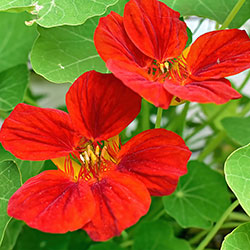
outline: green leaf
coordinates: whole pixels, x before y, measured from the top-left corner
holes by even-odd
[[[4,235],[6,229],[8,224],[11,219],[7,214],[7,207],[8,201],[9,199],[16,190],[20,187],[21,183],[20,178],[20,174],[17,165],[12,161],[3,161],[1,162],[0,163],[0,245],[1,245]]]
[[[221,24],[223,23],[237,2],[239,0],[219,0],[221,1],[213,0],[174,0],[176,1],[170,0],[161,0],[171,8],[179,12],[183,16],[199,16],[211,19],[216,21]],[[249,18],[250,0],[246,0],[245,2],[231,23],[229,27],[232,28],[238,28],[244,24]]]
[[[0,162],[2,161],[11,160],[17,165],[20,173],[21,183],[22,184],[27,180],[32,177],[36,175],[40,172],[43,167],[44,163],[44,161],[24,161],[17,158],[9,152],[4,149],[0,143]]]
[[[204,164],[197,161],[191,161],[188,165],[188,174],[180,178],[176,191],[172,195],[163,197],[163,201],[165,209],[169,215],[176,219],[177,222],[184,228],[188,227],[209,228],[212,224],[218,220],[230,204],[230,200],[229,195],[225,181],[222,175],[214,171]]]
[[[65,234],[54,234],[44,233],[34,229],[27,227],[29,226],[24,226],[22,231],[20,235],[17,240],[16,247],[15,245],[15,250],[48,250],[68,250],[68,247],[70,239],[70,235],[69,233]]]
[[[250,217],[250,199],[249,195],[250,185],[250,144],[247,144],[249,145],[240,148],[233,152],[227,159],[225,163],[225,170],[226,180],[229,186],[232,190],[236,196],[240,203],[242,207]]]
[[[23,226],[24,226],[24,223],[21,221],[16,220],[12,218],[7,227],[2,244],[0,247],[0,250],[12,250],[14,247],[16,243],[16,241],[21,231]]]
[[[97,244],[91,246],[88,250],[112,250],[110,249],[117,250],[123,250],[123,248],[122,248],[118,245],[116,243],[110,242],[106,242]]]
[[[31,16],[27,13],[0,13],[0,38],[1,36],[0,43],[0,72],[4,70],[12,67],[19,64],[26,64],[28,60],[28,55],[31,49],[33,43],[37,35],[36,28],[35,26],[31,27],[26,26],[24,22]]]
[[[245,250],[250,249],[250,224],[249,222],[239,226],[229,234],[226,236],[222,244],[221,250]]]
[[[25,10],[30,10],[30,7],[35,7],[31,13],[35,14],[34,19],[38,24],[45,27],[49,27],[65,25],[77,25],[82,24],[88,19],[95,16],[99,16],[105,13],[108,7],[113,5],[119,1],[117,0],[76,0],[72,1],[62,0],[11,0],[13,1],[5,0],[1,0],[0,6],[0,10],[4,10],[22,8]]]
[[[83,25],[77,26],[67,26],[57,27],[49,29],[41,28],[38,29],[40,35],[35,44],[34,45],[31,56],[31,62],[34,70],[41,75],[50,81],[58,83],[73,82],[78,77],[86,71],[94,69],[97,71],[106,72],[107,70],[105,64],[99,56],[95,48],[93,40],[94,31],[98,21],[98,18],[93,18],[86,21]]]
[[[248,117],[243,118],[241,117],[232,117],[226,118],[222,120],[222,124],[229,137],[236,141],[237,142],[241,145],[245,145],[249,143],[250,141],[250,116]]]
[[[0,73],[0,90],[1,88],[0,97],[0,110],[7,111],[8,111],[14,108],[18,103],[22,102],[26,91],[29,80],[29,73],[28,69],[26,65],[18,65],[1,72]]]
[[[134,244],[132,250],[142,250],[140,249],[149,250],[153,250],[151,249],[158,250],[191,250],[191,248],[188,243],[187,241],[177,238],[174,235],[173,230],[169,224],[165,221],[156,221],[152,222],[147,222],[139,224],[136,228],[134,239]]]

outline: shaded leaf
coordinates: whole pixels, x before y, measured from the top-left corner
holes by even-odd
[[[229,234],[226,236],[222,244],[221,250],[245,250],[250,249],[250,222],[249,222],[239,226]]]
[[[116,243],[110,242],[106,242],[97,244],[91,246],[88,250],[112,250],[110,249],[116,250],[120,250],[124,249],[122,248],[118,245]]]
[[[191,248],[187,241],[177,238],[174,235],[173,230],[169,224],[167,222],[163,221],[156,221],[154,222],[147,222],[139,224],[136,228],[135,233],[134,240],[134,244],[132,250],[142,250],[140,249],[147,250],[181,250],[191,250]]]
[[[218,220],[230,204],[230,199],[226,183],[223,176],[208,167],[204,164],[197,161],[191,161],[188,165],[188,174],[180,178],[176,191],[169,196],[163,197],[164,206],[167,213],[175,219],[183,228],[190,227],[209,228],[212,224]]]
[[[21,231],[24,224],[22,221],[19,221],[12,218],[7,227],[5,233],[3,241],[1,247],[0,245],[0,250],[12,250],[14,247],[16,243],[16,241]]]
[[[18,65],[1,72],[0,73],[0,90],[1,88],[0,95],[0,110],[7,111],[8,111],[14,108],[18,103],[22,102],[25,94],[29,79],[29,73],[28,69],[26,65]]]
[[[177,11],[181,13],[182,16],[199,16],[211,19],[216,21],[221,24],[223,23],[237,2],[237,0],[219,0],[221,1],[213,0],[174,0],[176,1],[170,0],[161,0],[170,7]],[[249,18],[250,0],[246,0],[244,4],[240,10],[234,18],[230,25],[230,28],[238,28],[244,24]]]
[[[20,174],[16,164],[12,161],[3,161],[1,162],[0,163],[0,245],[1,245],[7,225],[11,219],[7,214],[7,207],[8,201],[9,199],[16,190],[20,187],[21,183],[20,178]]]
[[[0,38],[1,36],[0,43],[0,72],[4,70],[12,67],[19,64],[26,64],[28,60],[28,55],[31,50],[32,45],[37,35],[36,28],[35,26],[31,27],[26,26],[24,22],[31,16],[27,13],[4,13],[0,12]]]
[[[65,234],[54,234],[44,233],[40,231],[27,227],[29,226],[24,226],[22,231],[17,240],[15,250],[45,250],[68,250],[68,247],[70,239],[70,235],[69,233]]]
[[[15,0],[11,1],[7,0],[1,0],[0,6],[0,10],[6,10],[10,9],[11,11],[15,10],[16,11],[20,8],[23,10],[31,10],[32,8],[32,13],[36,15],[32,17],[34,18],[39,25],[46,27],[50,27],[68,24],[69,25],[78,25],[84,23],[87,19],[95,16],[99,16],[105,13],[108,7],[114,5],[119,0],[75,0],[71,1],[63,0]]]
[[[229,137],[236,141],[237,142],[241,145],[245,145],[249,143],[250,141],[250,117],[243,117],[245,118],[239,117],[230,117],[222,120],[222,124],[226,131]]]
[[[250,144],[247,144],[249,145],[240,148],[233,152],[227,159],[225,163],[225,170],[226,180],[229,186],[232,190],[236,196],[240,203],[242,207],[250,217],[250,198],[249,194],[250,186]]]

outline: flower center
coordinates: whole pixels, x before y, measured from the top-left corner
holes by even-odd
[[[83,179],[88,182],[91,181],[100,181],[102,173],[110,170],[114,169],[117,162],[117,155],[120,149],[119,136],[114,137],[101,143],[92,142],[90,141],[84,143],[86,144],[81,145],[77,148],[75,153],[70,156],[53,159],[53,161],[57,166],[61,170],[72,177],[74,181],[78,181],[79,179]]]

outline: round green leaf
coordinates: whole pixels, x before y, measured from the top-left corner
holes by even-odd
[[[12,161],[4,161],[0,162],[0,245],[1,245],[7,225],[11,219],[7,214],[7,206],[9,199],[12,195],[21,185],[20,174],[17,165]]]
[[[0,95],[0,110],[7,111],[8,111],[14,108],[18,103],[22,102],[24,97],[29,80],[29,73],[28,69],[26,65],[18,65],[1,72],[0,73],[0,90],[1,88]]]
[[[97,71],[106,72],[107,70],[105,64],[99,56],[95,48],[93,40],[94,31],[97,25],[98,18],[93,18],[86,21],[83,25],[77,26],[65,26],[46,29],[40,27],[38,30],[40,35],[34,45],[31,55],[31,61],[33,69],[38,73],[50,81],[58,83],[73,82],[78,77],[86,71],[94,69]]]
[[[65,25],[76,25],[83,24],[87,19],[95,16],[99,16],[105,13],[108,7],[113,5],[119,1],[117,0],[75,0],[71,1],[65,0],[11,0],[13,1],[5,0],[1,0],[0,6],[0,10],[8,10],[8,9],[17,11],[19,7],[23,10],[30,10],[33,6],[31,13],[35,15],[33,18],[40,25],[45,27],[49,27]]]
[[[225,238],[222,244],[221,250],[246,250],[250,249],[250,222],[243,224],[238,227],[225,237]]]
[[[174,235],[172,227],[165,221],[155,221],[153,222],[146,222],[142,223],[137,226],[135,231],[134,242],[132,250],[152,250],[150,249],[159,250],[191,250],[191,248],[187,241],[177,238]]]
[[[182,16],[199,16],[211,19],[216,21],[221,24],[223,23],[235,5],[239,0],[219,0],[221,1],[213,0],[174,0],[176,1],[170,0],[162,0],[162,2],[166,3],[168,6],[181,13]],[[230,25],[230,28],[238,28],[244,24],[249,18],[250,0],[246,0],[240,10],[234,18]]]
[[[28,55],[31,50],[32,45],[37,35],[36,28],[35,26],[31,27],[26,26],[24,22],[31,16],[27,13],[0,13],[0,38],[1,36],[0,43],[0,72],[19,64],[26,64],[28,60]]]
[[[236,141],[237,142],[241,145],[245,145],[249,143],[250,141],[250,116],[248,117],[229,117],[222,120],[222,124],[226,131],[229,137]]]
[[[164,206],[167,213],[175,219],[183,228],[190,227],[209,228],[212,224],[218,220],[230,204],[230,199],[226,183],[222,175],[209,168],[209,167],[197,161],[191,161],[188,165],[188,174],[180,178],[176,191],[172,195],[163,197]]]
[[[248,215],[250,215],[250,144],[247,144],[249,145],[240,148],[233,152],[227,159],[225,163],[225,170],[226,180],[229,186],[235,194],[241,205]]]

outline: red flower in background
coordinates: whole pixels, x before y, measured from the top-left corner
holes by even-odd
[[[176,187],[179,177],[187,172],[186,165],[191,153],[181,138],[174,133],[163,129],[148,130],[137,135],[124,145],[120,145],[118,134],[136,117],[140,110],[140,97],[124,85],[111,74],[101,74],[93,71],[84,74],[76,80],[67,93],[66,102],[69,114],[59,110],[38,108],[24,104],[19,104],[5,121],[0,131],[0,140],[3,146],[17,157],[24,160],[41,160],[52,159],[57,166],[59,170],[48,170],[30,179],[10,198],[8,206],[8,214],[18,219],[23,220],[30,226],[39,230],[52,233],[63,233],[83,228],[93,240],[100,241],[106,240],[120,233],[124,229],[134,224],[148,211],[150,204],[150,194],[160,196],[172,193]]]
[[[236,29],[210,32],[205,34],[200,37],[189,47],[184,49],[187,41],[186,24],[179,19],[179,13],[169,8],[163,3],[156,0],[131,0],[125,5],[124,18],[113,11],[107,16],[100,19],[98,26],[95,32],[94,41],[98,52],[110,70],[127,86],[156,106],[166,108],[171,104],[177,104],[185,100],[203,103],[211,103],[222,104],[232,99],[240,98],[242,96],[230,86],[230,82],[225,77],[236,74],[250,67],[250,40],[246,32]]]

